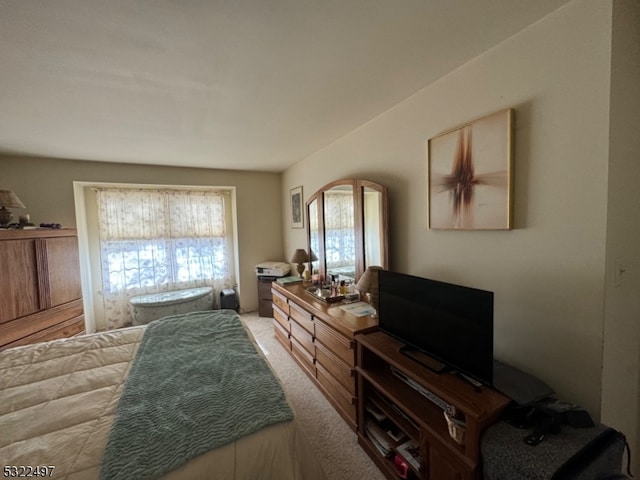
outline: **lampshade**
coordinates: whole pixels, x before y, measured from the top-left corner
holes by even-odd
[[[379,266],[369,266],[359,280],[356,285],[357,290],[363,293],[378,294],[378,271],[383,269]]]
[[[24,204],[20,200],[15,193],[9,190],[0,190],[0,207],[11,208],[26,208]]]
[[[293,254],[290,261],[293,263],[304,263],[309,261],[309,257],[307,253],[304,249],[296,249]]]
[[[313,262],[317,261],[318,259],[314,252],[310,248],[310,261]]]
[[[4,227],[10,223],[13,215],[7,208],[26,208],[24,204],[20,200],[12,191],[8,190],[0,190],[0,227]]]
[[[377,317],[379,291],[378,280],[378,272],[383,268],[379,266],[369,266],[356,284],[356,288],[358,291],[367,295],[370,304],[376,311],[370,316]]]

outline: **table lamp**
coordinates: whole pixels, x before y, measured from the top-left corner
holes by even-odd
[[[378,300],[379,289],[378,282],[378,272],[383,268],[379,266],[369,266],[360,278],[355,287],[360,293],[365,293],[368,299],[368,303],[377,311],[371,316],[373,317],[377,316]]]
[[[290,261],[297,264],[297,270],[301,278],[305,269],[305,263],[309,261],[309,257],[307,253],[304,249],[296,249],[291,257]]]
[[[9,190],[0,190],[0,227],[7,227],[13,218],[13,214],[6,208],[26,208],[24,204],[20,200],[15,193]]]

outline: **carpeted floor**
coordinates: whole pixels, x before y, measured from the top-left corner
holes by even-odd
[[[358,444],[356,435],[330,404],[282,346],[275,338],[271,318],[258,317],[256,312],[241,315],[281,381],[299,423],[307,434],[310,443],[317,453],[328,480],[384,480],[384,476]]]

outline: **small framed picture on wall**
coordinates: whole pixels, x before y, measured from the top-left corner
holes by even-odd
[[[301,185],[290,190],[291,219],[291,224],[292,228],[304,228],[303,202],[303,190]]]

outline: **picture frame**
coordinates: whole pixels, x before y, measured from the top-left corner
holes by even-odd
[[[304,228],[304,220],[303,197],[303,189],[301,185],[290,190],[291,224],[292,228]]]
[[[509,108],[494,113],[444,132],[428,140],[427,153],[428,191],[428,229],[485,230],[507,230],[512,228],[513,170],[513,132],[514,110]]]

